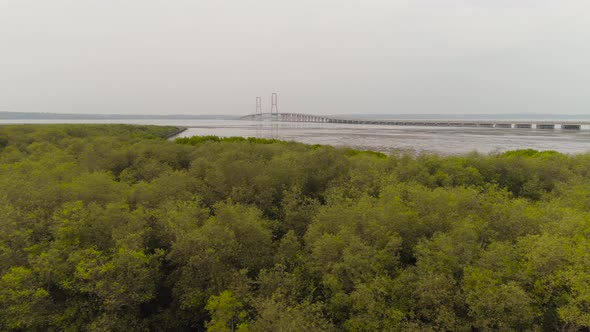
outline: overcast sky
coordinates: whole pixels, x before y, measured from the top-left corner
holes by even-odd
[[[271,92],[279,93],[279,111],[327,114],[365,113],[521,113],[590,114],[590,1],[582,0],[241,0],[0,0],[0,111],[89,113],[198,114],[246,114],[255,112],[255,96],[262,96],[264,110],[269,111]]]

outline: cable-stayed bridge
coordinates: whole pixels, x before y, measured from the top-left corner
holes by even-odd
[[[241,117],[240,120],[261,121],[296,122],[317,123],[331,123],[350,124],[373,125],[407,126],[452,127],[474,127],[497,128],[541,129],[548,129],[580,130],[584,127],[590,125],[590,121],[577,121],[547,120],[538,121],[532,120],[460,120],[456,119],[450,120],[445,120],[435,119],[431,120],[425,119],[415,120],[405,119],[401,120],[387,119],[380,120],[372,119],[348,119],[340,117],[329,116],[298,113],[280,113],[276,112],[266,113],[262,112]]]
[[[584,127],[590,127],[590,121],[584,121],[572,120],[568,121],[554,120],[473,120],[466,119],[464,120],[456,119],[449,120],[433,119],[384,119],[380,120],[376,119],[349,119],[342,117],[296,113],[287,113],[279,112],[278,107],[278,100],[277,93],[271,93],[271,107],[270,112],[266,113],[262,111],[262,97],[256,97],[256,113],[241,117],[240,120],[261,121],[296,122],[311,123],[326,123],[349,124],[372,125],[409,126],[450,127],[469,127],[502,128],[537,129],[543,129],[550,130],[554,129],[573,130],[580,130]]]

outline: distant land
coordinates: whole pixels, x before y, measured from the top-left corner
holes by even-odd
[[[228,119],[236,119],[238,116],[228,115],[196,115],[180,114],[158,115],[134,114],[91,114],[69,113],[52,113],[30,112],[0,112],[0,120],[114,120],[137,119],[166,119],[170,120],[195,119],[216,119],[221,120]]]
[[[364,119],[368,120],[375,119],[383,120],[394,119],[412,119],[419,120],[423,119],[442,120],[455,120],[459,119],[478,120],[586,120],[590,120],[590,114],[551,114],[529,113],[482,114],[439,114],[434,113],[430,114],[345,114],[327,115],[332,117],[346,119]],[[71,113],[53,113],[31,112],[0,112],[0,120],[122,120],[131,119],[135,120],[139,119],[170,120],[197,119],[220,120],[234,120],[239,119],[242,115],[189,114],[159,114],[155,115],[145,114],[93,114]]]
[[[552,114],[530,113],[515,113],[493,114],[434,114],[348,114],[336,115],[335,117],[341,118],[364,119],[377,119],[381,120],[394,119],[411,119],[418,120],[422,119],[435,120],[455,120],[459,119],[478,120],[590,120],[590,114]]]

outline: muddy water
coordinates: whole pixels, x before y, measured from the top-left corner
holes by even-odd
[[[553,150],[565,153],[579,153],[590,152],[590,128],[584,127],[578,131],[520,129],[471,128],[425,127],[366,125],[281,123],[245,121],[203,121],[198,124],[184,124],[191,127],[178,136],[184,137],[198,135],[236,136],[283,139],[312,144],[324,144],[338,146],[347,146],[384,152],[391,152],[395,150],[404,150],[418,153],[425,152],[433,152],[443,154],[462,154],[472,152],[489,153],[520,149]]]
[[[583,126],[581,131],[518,129],[475,128],[421,127],[305,123],[281,123],[266,121],[196,120],[151,120],[142,119],[132,120],[119,120],[1,120],[0,124],[17,123],[120,123],[185,126],[189,127],[180,137],[200,135],[236,136],[283,139],[312,144],[322,144],[338,146],[346,146],[389,153],[398,149],[417,153],[428,152],[443,154],[462,154],[472,152],[489,153],[520,149],[555,150],[564,153],[581,153],[590,152],[590,126]]]

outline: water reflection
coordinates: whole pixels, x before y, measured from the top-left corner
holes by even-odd
[[[461,154],[475,151],[483,153],[498,152],[519,149],[554,150],[565,153],[577,153],[590,152],[590,126],[584,125],[580,131],[571,131],[539,129],[462,128],[442,127],[413,127],[378,125],[367,125],[257,121],[209,120],[168,120],[140,119],[131,120],[24,120],[0,121],[2,123],[119,123],[186,126],[190,128],[179,136],[208,135],[253,137],[289,140],[310,144],[322,144],[338,146],[346,146],[389,153],[398,150],[411,151],[416,153],[431,152],[446,154]]]
[[[262,122],[258,122],[255,126],[256,130],[256,133],[255,137],[259,138],[272,139],[279,139],[281,138],[279,132],[280,124],[275,122],[266,123]]]
[[[302,123],[230,121],[211,122],[196,124],[180,135],[184,136],[205,135],[255,137],[298,141],[309,144],[322,144],[338,146],[349,146],[361,149],[367,149],[389,153],[398,150],[410,151],[415,153],[430,152],[445,154],[461,154],[475,151],[483,153],[499,152],[518,149],[556,150],[565,153],[575,153],[590,152],[590,128],[577,131],[530,129],[468,128],[434,127],[413,127],[378,125],[361,125],[314,123]]]

